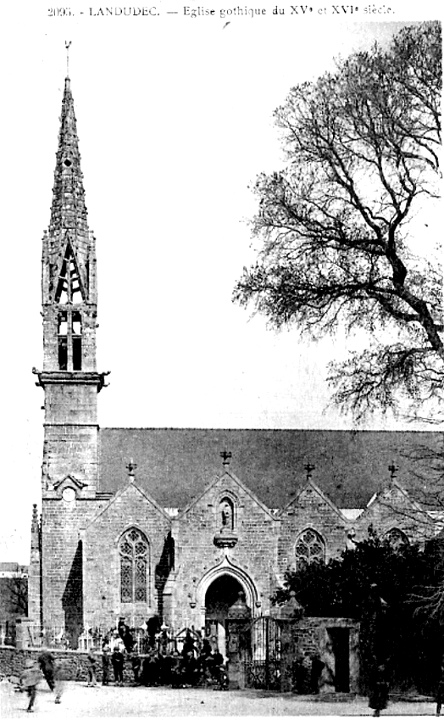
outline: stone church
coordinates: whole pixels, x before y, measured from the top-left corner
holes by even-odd
[[[96,368],[97,286],[96,239],[89,230],[72,92],[69,78],[65,79],[50,220],[42,242],[43,366],[33,371],[44,394],[44,439],[42,469],[42,518],[34,505],[29,576],[29,615],[40,627],[61,626],[74,647],[83,628],[116,626],[120,618],[136,628],[155,615],[176,631],[189,626],[207,632],[211,625],[221,640],[227,611],[242,591],[253,618],[269,614],[273,592],[282,584],[287,569],[315,561],[326,562],[365,535],[370,525],[395,542],[410,542],[418,538],[433,535],[433,521],[412,490],[416,474],[411,468],[411,450],[438,446],[438,433],[398,432],[233,429],[99,428],[97,406],[99,393],[106,387],[105,375]]]

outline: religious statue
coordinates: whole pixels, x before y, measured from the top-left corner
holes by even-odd
[[[232,508],[230,504],[227,500],[223,500],[221,504],[222,529],[232,529]]]
[[[356,542],[355,538],[356,534],[355,530],[353,528],[347,533],[346,540],[346,549],[349,550],[354,551],[356,548],[357,543]]]
[[[218,547],[234,547],[237,542],[237,535],[235,531],[235,526],[234,505],[230,498],[225,497],[221,501],[218,508],[217,519],[218,524],[220,523],[219,528],[214,537],[214,544]]]

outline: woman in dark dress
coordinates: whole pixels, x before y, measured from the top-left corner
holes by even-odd
[[[372,679],[369,697],[369,707],[374,710],[373,715],[375,717],[379,717],[381,711],[387,708],[388,700],[388,684],[386,676],[385,666],[381,665],[375,669],[374,676]]]

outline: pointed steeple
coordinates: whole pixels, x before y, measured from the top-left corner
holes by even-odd
[[[50,224],[42,239],[42,313],[43,335],[43,369],[34,371],[45,394],[44,439],[42,470],[42,483],[43,497],[61,497],[63,480],[69,476],[77,486],[82,497],[93,497],[96,491],[98,480],[98,445],[97,394],[104,385],[104,373],[98,373],[96,367],[97,303],[96,245],[94,235],[88,228],[75,113],[69,75],[65,81],[57,151]],[[34,521],[34,538],[38,527]]]
[[[71,90],[69,77],[66,77],[65,83],[60,122],[59,140],[56,160],[49,232],[70,231],[74,238],[88,235],[87,216],[83,184],[83,175],[81,171],[76,121],[73,98]]]

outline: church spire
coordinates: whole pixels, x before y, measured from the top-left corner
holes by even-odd
[[[43,497],[60,497],[64,487],[63,482],[71,483],[82,496],[92,497],[97,490],[98,470],[97,394],[104,385],[104,373],[98,373],[96,367],[97,303],[97,287],[95,237],[88,228],[74,106],[69,77],[66,77],[62,105],[49,229],[42,238],[42,313],[43,335],[43,370],[34,370],[45,395],[44,418],[45,435],[42,468]]]
[[[75,113],[70,78],[66,76],[61,113],[49,230],[44,234],[42,250],[42,298],[44,323],[44,371],[96,371],[96,331],[97,297],[95,238],[88,228]]]
[[[66,76],[62,105],[58,149],[56,155],[56,166],[55,170],[50,224],[49,229],[50,233],[55,233],[59,231],[71,231],[75,237],[88,235],[87,216],[83,184],[83,175],[81,171],[76,121],[73,98],[70,83],[70,78]]]

